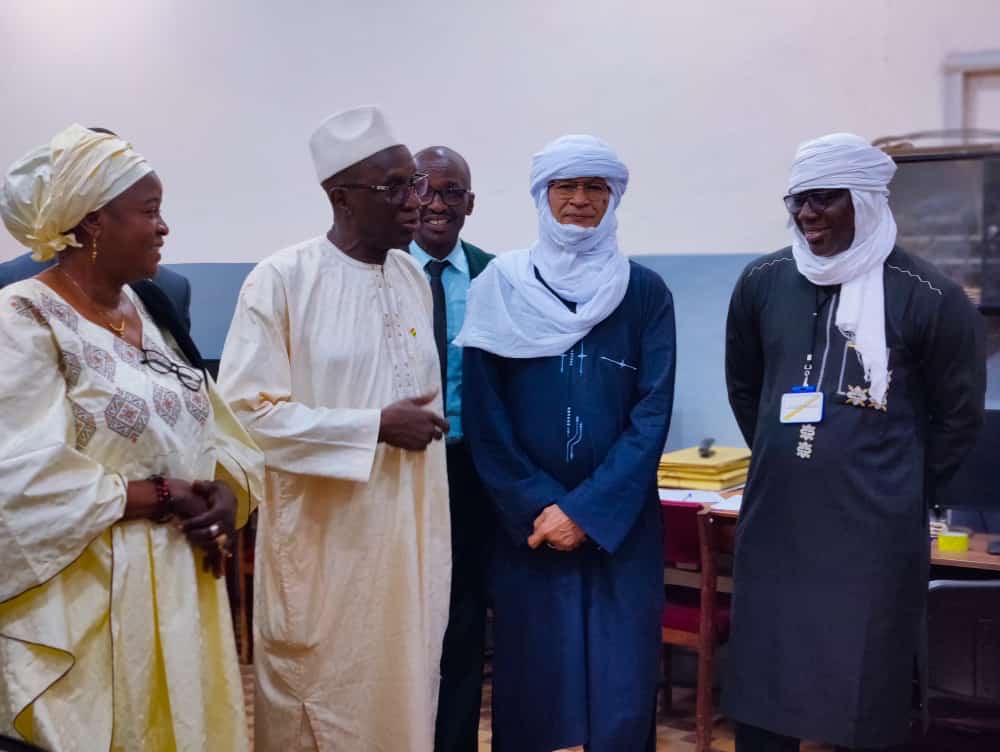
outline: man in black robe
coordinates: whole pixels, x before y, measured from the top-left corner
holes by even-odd
[[[732,637],[722,710],[737,723],[737,752],[796,750],[802,737],[850,749],[886,748],[906,739],[910,717],[914,671],[925,651],[924,628],[929,557],[928,512],[936,487],[952,473],[974,440],[982,422],[985,388],[983,323],[961,289],[929,264],[895,247],[896,227],[886,199],[895,164],[855,135],[834,134],[800,146],[786,200],[794,245],[749,264],[736,285],[728,315],[726,369],[730,403],[753,456],[737,533]]]

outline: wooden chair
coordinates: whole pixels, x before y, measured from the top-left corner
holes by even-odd
[[[698,659],[696,702],[696,752],[709,752],[714,714],[713,701],[714,657],[717,646],[728,640],[730,621],[728,597],[718,595],[719,556],[732,553],[732,542],[719,534],[706,508],[700,504],[683,502],[660,502],[664,528],[664,557],[667,566],[685,568],[700,573],[698,590],[669,587],[662,622],[664,689],[664,710],[669,711],[671,704],[671,646],[680,646],[696,651]]]

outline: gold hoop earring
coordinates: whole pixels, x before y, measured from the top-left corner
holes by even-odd
[[[91,260],[92,264],[96,264],[96,260],[98,255],[97,240],[95,236],[92,240]]]

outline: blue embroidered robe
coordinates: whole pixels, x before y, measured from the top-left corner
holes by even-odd
[[[494,502],[499,521],[494,568],[495,635],[493,748],[498,752],[544,752],[585,743],[590,752],[638,752],[651,743],[663,597],[662,535],[655,473],[665,443],[672,407],[675,365],[675,331],[672,296],[658,274],[632,262],[629,286],[620,307],[562,356],[510,360],[476,349],[465,349],[464,427],[479,473]],[[549,504],[556,504],[588,534],[585,543],[572,553],[526,546],[535,519]]]

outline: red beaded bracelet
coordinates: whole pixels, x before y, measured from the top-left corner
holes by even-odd
[[[174,517],[173,503],[173,499],[166,480],[162,475],[153,475],[149,479],[153,484],[157,499],[157,512],[152,518],[154,522],[163,523],[167,522]]]

